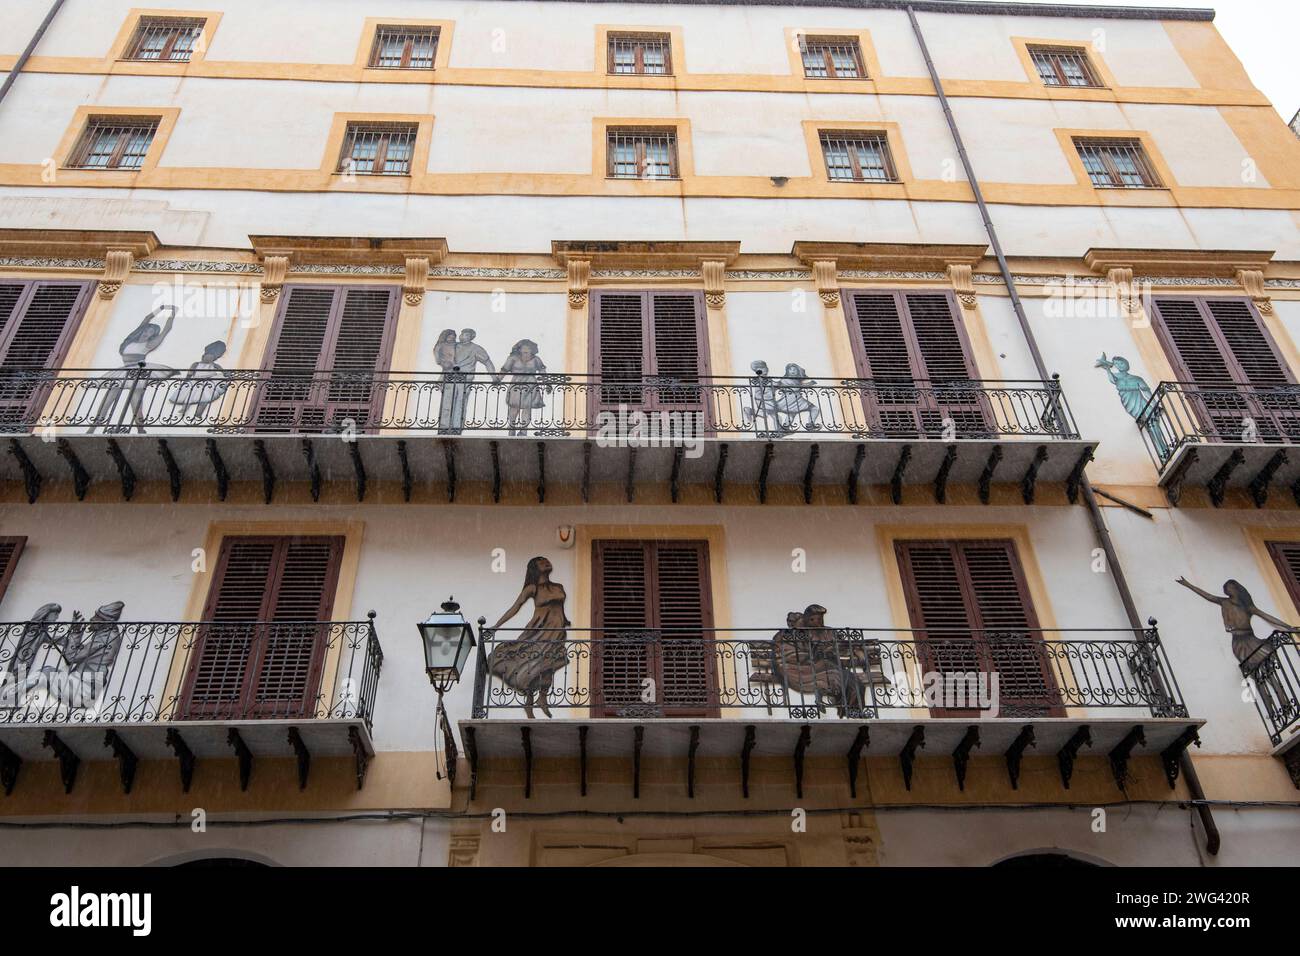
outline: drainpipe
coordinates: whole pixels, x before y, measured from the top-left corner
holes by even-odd
[[[972,191],[1016,316],[1040,379],[1045,382],[1051,378],[1027,317],[996,229],[993,223],[978,180],[913,7],[909,4],[906,9],[911,26],[945,116],[946,121]],[[1098,542],[1101,546],[1131,627],[1136,631],[1144,630],[1144,626],[1092,486],[1085,472],[1081,479],[1081,489]],[[1207,853],[1217,855],[1221,838],[1190,757],[1184,752],[1179,763],[1205,832]]]
[[[2,102],[47,30],[49,26],[64,4],[64,0],[54,0],[54,2],[29,43],[18,59],[0,87],[0,104]]]

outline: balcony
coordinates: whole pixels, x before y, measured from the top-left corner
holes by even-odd
[[[886,384],[878,381],[773,378],[619,379],[548,373],[520,377],[419,373],[292,375],[231,371],[221,379],[161,378],[159,370],[5,371],[0,383],[0,430],[11,434],[6,478],[23,481],[29,500],[35,501],[46,478],[70,475],[80,498],[93,481],[119,482],[127,499],[139,479],[168,481],[175,500],[189,481],[214,481],[220,498],[233,480],[261,481],[269,502],[278,480],[308,480],[317,496],[322,481],[348,481],[364,499],[368,479],[400,481],[408,500],[416,483],[444,483],[453,501],[458,481],[489,481],[498,501],[502,481],[528,481],[544,501],[548,482],[577,484],[585,497],[592,482],[617,482],[633,500],[638,483],[666,482],[674,498],[683,484],[707,484],[721,503],[725,483],[752,483],[763,501],[771,484],[801,485],[809,502],[814,486],[834,485],[855,502],[861,485],[888,485],[896,503],[904,485],[931,484],[937,501],[944,501],[949,483],[974,483],[985,501],[992,483],[1016,482],[1029,503],[1038,481],[1067,482],[1072,498],[1093,446],[1081,440],[1057,381]]]
[[[1144,631],[987,631],[952,633],[849,628],[687,631],[566,629],[555,634],[484,629],[479,643],[472,719],[459,724],[473,774],[481,758],[524,757],[526,795],[535,758],[577,756],[583,769],[589,756],[630,756],[638,768],[643,757],[682,757],[693,767],[698,757],[740,756],[746,789],[750,756],[793,755],[799,787],[805,757],[833,755],[847,758],[851,786],[862,756],[897,756],[908,787],[918,748],[953,758],[960,787],[971,750],[1004,755],[1013,788],[1025,750],[1057,755],[1063,785],[1068,788],[1075,758],[1083,748],[1108,755],[1118,785],[1123,788],[1131,755],[1159,752],[1172,788],[1181,754],[1195,739],[1200,722],[1189,718],[1154,624]]]
[[[1275,630],[1268,640],[1269,652],[1262,649],[1241,665],[1242,674],[1249,679],[1257,710],[1274,746],[1274,755],[1283,759],[1294,783],[1300,790],[1300,649],[1294,633]]]
[[[358,789],[372,755],[371,722],[383,657],[372,618],[361,622],[117,622],[113,604],[101,609],[89,620],[57,621],[59,605],[47,605],[29,622],[0,623],[0,785],[12,793],[24,761],[58,758],[65,790],[71,793],[80,761],[102,757],[107,747],[119,763],[124,791],[129,793],[138,760],[177,759],[183,787],[188,792],[196,764],[208,758],[238,757],[241,788],[247,789],[255,757],[296,757],[301,787],[306,787],[311,757],[347,755],[356,760]]]
[[[1300,457],[1286,448],[1300,440],[1300,386],[1256,387],[1234,385],[1212,388],[1181,382],[1161,382],[1137,421],[1171,502],[1177,506],[1186,485],[1204,486],[1214,506],[1221,505],[1229,488],[1246,488],[1258,507],[1267,501],[1271,484],[1289,488],[1300,504]]]

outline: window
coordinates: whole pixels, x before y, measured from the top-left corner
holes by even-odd
[[[406,176],[411,174],[411,163],[418,126],[413,123],[348,123],[337,172],[363,175],[381,175]]]
[[[1276,567],[1284,582],[1288,593],[1297,609],[1300,609],[1300,541],[1271,541],[1266,543],[1267,549],[1274,562]]]
[[[916,631],[918,665],[920,672],[945,674],[944,685],[959,681],[958,674],[997,673],[999,716],[1064,716],[1060,695],[1040,639],[1037,620],[1014,543],[1008,540],[967,540],[963,541],[900,541],[895,544],[911,624]],[[967,710],[935,709],[934,716],[964,716],[973,713]]]
[[[68,161],[68,167],[82,169],[135,170],[141,169],[160,122],[160,117],[92,116]]]
[[[199,43],[206,20],[201,18],[145,17],[141,18],[122,59],[171,62],[188,62]]]
[[[800,36],[801,55],[806,77],[834,79],[866,78],[859,41],[855,37]]]
[[[270,381],[263,387],[252,419],[258,432],[316,432],[336,428],[349,418],[358,431],[372,431],[382,410],[383,390],[377,386],[375,373],[387,369],[390,360],[400,296],[396,287],[365,287],[296,286],[285,287],[262,369],[270,374]]]
[[[969,345],[952,299],[944,292],[897,293],[856,291],[847,294],[848,306],[845,310],[859,375],[872,383],[864,392],[864,407],[870,427],[898,437],[941,437],[947,421],[955,423],[958,436],[967,438],[985,435],[990,431],[977,391],[960,389],[960,385],[978,380]]]
[[[596,639],[592,652],[592,679],[594,714],[611,717],[632,715],[645,706],[644,691],[651,679],[657,695],[650,705],[664,716],[716,716],[718,707],[713,648],[706,640],[713,625],[708,566],[708,546],[706,541],[617,541],[593,541],[593,623]],[[657,640],[637,640],[636,635],[647,630],[658,631]]]
[[[203,616],[204,623],[197,631],[185,668],[186,676],[179,709],[181,719],[285,718],[317,716],[318,691],[330,634],[329,624],[344,544],[343,537],[240,537],[223,538]]]
[[[595,410],[625,406],[641,410],[681,410],[704,415],[704,401],[700,388],[691,386],[708,373],[707,335],[702,294],[690,291],[678,292],[600,291],[591,296],[591,371],[600,377],[600,386],[592,391]],[[672,384],[646,384],[659,379],[669,379]]]
[[[647,128],[612,128],[608,131],[607,146],[607,175],[612,178],[639,179],[678,179],[677,138],[675,128]]]
[[[1042,81],[1048,86],[1065,87],[1099,88],[1103,86],[1099,81],[1084,49],[1078,48],[1030,46],[1029,53]]]
[[[391,69],[412,69],[433,70],[440,30],[436,27],[412,27],[381,25],[377,28],[369,62],[370,68]]]
[[[856,182],[897,182],[897,176],[886,134],[882,132],[821,131],[820,139],[828,176],[833,181]]]
[[[619,75],[668,75],[672,73],[670,48],[670,38],[668,34],[630,34],[611,34],[608,39],[608,73]]]
[[[26,542],[26,537],[19,536],[0,537],[0,602],[2,602],[7,589],[15,571],[18,561]]]
[[[35,412],[44,404],[52,384],[33,374],[59,368],[91,298],[93,283],[70,281],[31,282],[0,280],[0,432],[27,431]]]
[[[1161,188],[1162,184],[1140,141],[1136,139],[1100,139],[1076,137],[1074,142],[1093,186],[1099,188]]]
[[[1247,299],[1178,297],[1154,298],[1153,324],[1178,377],[1190,387],[1183,392],[1202,433],[1208,438],[1234,442],[1243,442],[1249,419],[1260,442],[1300,441],[1300,410],[1291,391],[1296,379],[1255,309]]]

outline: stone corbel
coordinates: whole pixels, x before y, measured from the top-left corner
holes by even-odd
[[[966,309],[975,309],[977,302],[977,296],[975,287],[973,283],[973,270],[970,264],[950,263],[947,267],[947,273],[958,299]]]
[[[1106,274],[1109,285],[1124,311],[1130,314],[1137,314],[1140,310],[1140,296],[1135,293],[1134,286],[1134,270],[1130,267],[1115,266],[1108,269]]]
[[[260,295],[263,302],[268,304],[277,300],[287,275],[289,263],[289,257],[285,255],[267,255],[262,259],[263,273]]]
[[[417,306],[422,302],[425,292],[431,263],[427,257],[419,256],[410,256],[405,258],[405,272],[403,284],[404,299],[408,305]]]
[[[836,261],[831,259],[814,259],[811,264],[814,280],[819,295],[824,304],[829,307],[839,306],[840,302],[840,290],[838,284],[838,273]]]
[[[1273,314],[1273,305],[1265,290],[1263,270],[1238,269],[1236,273],[1237,281],[1251,298],[1261,314],[1268,315]]]
[[[567,262],[568,299],[570,308],[579,309],[585,307],[588,300],[588,285],[590,277],[591,267],[590,259],[570,257]]]
[[[711,308],[722,308],[725,303],[725,279],[726,263],[722,260],[703,260],[701,268],[707,306]]]
[[[110,248],[105,252],[105,269],[98,285],[98,293],[100,298],[107,300],[112,300],[120,290],[123,283],[130,271],[134,261],[134,254],[130,249]]]

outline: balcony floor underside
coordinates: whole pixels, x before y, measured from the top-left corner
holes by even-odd
[[[0,480],[16,483],[32,496],[33,482],[81,480],[82,489],[101,482],[123,487],[146,481],[179,483],[180,497],[197,486],[206,493],[221,481],[346,483],[363,495],[367,481],[399,482],[415,487],[463,482],[523,482],[541,487],[609,482],[635,487],[654,483],[834,486],[845,489],[855,476],[857,485],[919,485],[980,483],[987,470],[989,484],[1062,482],[1078,476],[1080,460],[1096,445],[1085,441],[1033,438],[963,439],[952,442],[903,438],[862,440],[805,433],[770,440],[748,437],[707,439],[694,448],[614,446],[588,437],[530,437],[361,435],[352,443],[334,435],[292,436],[173,433],[154,435],[68,435],[49,442],[38,435],[12,436],[0,458]]]
[[[1300,480],[1300,447],[1282,444],[1206,442],[1186,444],[1176,450],[1168,463],[1161,471],[1160,484],[1176,500],[1186,488],[1199,487],[1207,489],[1212,497],[1221,496],[1223,489],[1246,488],[1260,492],[1266,497],[1270,489],[1275,493],[1284,493]]]

